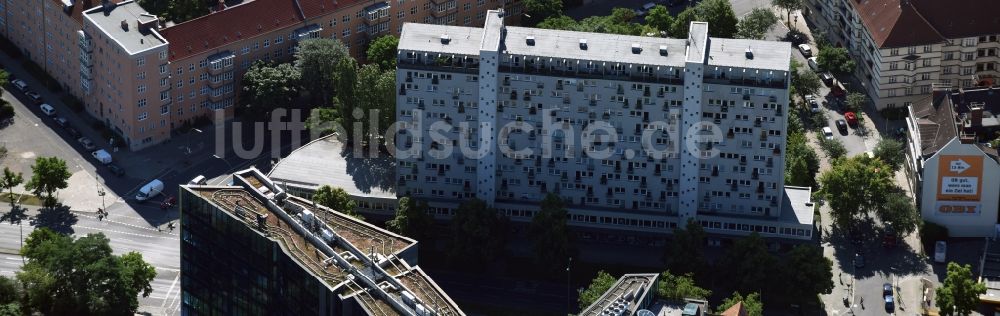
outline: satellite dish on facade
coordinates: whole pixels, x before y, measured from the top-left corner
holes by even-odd
[[[655,316],[655,315],[652,311],[645,309],[640,309],[642,310],[638,310],[636,314],[638,316]]]

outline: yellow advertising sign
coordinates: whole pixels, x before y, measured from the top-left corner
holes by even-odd
[[[951,155],[942,155],[939,160],[938,171],[938,184],[937,201],[980,201],[983,170],[983,156]]]

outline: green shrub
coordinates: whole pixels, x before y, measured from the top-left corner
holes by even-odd
[[[945,240],[949,237],[949,233],[947,228],[938,224],[928,221],[924,220],[922,224],[922,228],[920,230],[920,234],[921,242],[925,250],[926,249],[933,249],[935,242],[941,240]]]
[[[0,104],[0,119],[5,119],[10,118],[14,116],[14,108],[9,104],[4,101],[3,100],[3,104]]]

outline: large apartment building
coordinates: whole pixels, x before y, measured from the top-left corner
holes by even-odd
[[[1000,9],[1000,2],[969,0],[946,1],[928,0],[808,0],[807,6],[811,12],[809,16],[819,23],[826,31],[821,31],[833,44],[846,47],[857,64],[856,74],[863,86],[853,88],[864,89],[873,98],[878,109],[906,107],[931,94],[935,88],[963,88],[994,85],[1000,72],[1000,40],[1000,24],[994,14]]]
[[[490,11],[483,28],[418,24],[404,24],[399,46],[397,116],[403,130],[396,137],[397,178],[396,194],[428,199],[437,214],[453,214],[459,200],[479,197],[514,219],[530,219],[542,198],[553,192],[569,202],[570,225],[655,233],[667,232],[690,219],[699,221],[710,232],[735,236],[758,232],[764,235],[808,240],[814,236],[810,188],[784,187],[784,174],[790,54],[788,43],[708,37],[708,23],[692,22],[688,39],[625,36],[505,26],[500,12]]]
[[[256,61],[286,61],[291,59],[297,41],[306,38],[336,38],[344,42],[355,57],[362,58],[369,41],[386,34],[397,35],[404,22],[462,25],[481,24],[488,9],[504,8],[516,19],[520,14],[520,5],[514,0],[405,0],[398,1],[328,0],[251,0],[218,10],[208,15],[178,24],[160,20],[132,0],[26,0],[22,1],[0,1],[0,32],[49,73],[69,92],[83,101],[89,114],[107,125],[121,136],[127,144],[115,144],[135,151],[169,139],[171,131],[200,117],[211,117],[215,111],[224,111],[230,118],[239,93],[242,74]]]
[[[319,315],[342,316],[365,315],[381,316],[404,315],[464,316],[464,312],[417,266],[417,242],[300,198],[291,196],[255,168],[234,173],[232,186],[184,186],[180,187],[181,231],[181,269],[182,315]]]

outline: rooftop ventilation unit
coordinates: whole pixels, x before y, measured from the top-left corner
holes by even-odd
[[[444,34],[440,36],[440,40],[442,44],[446,45],[450,43],[450,36],[446,35],[448,34]]]
[[[587,40],[585,39],[580,39],[579,42],[579,46],[581,50],[585,50],[588,48],[587,44]]]
[[[752,49],[748,47],[745,52],[745,55],[746,59],[753,59],[754,57]]]
[[[633,43],[631,47],[632,53],[635,54],[640,54],[642,50],[641,45],[637,43]]]
[[[668,54],[667,46],[664,45],[660,45],[659,48],[659,52],[661,56],[667,56]]]
[[[530,46],[534,46],[535,44],[535,37],[533,36],[527,36],[526,39],[526,44]]]

